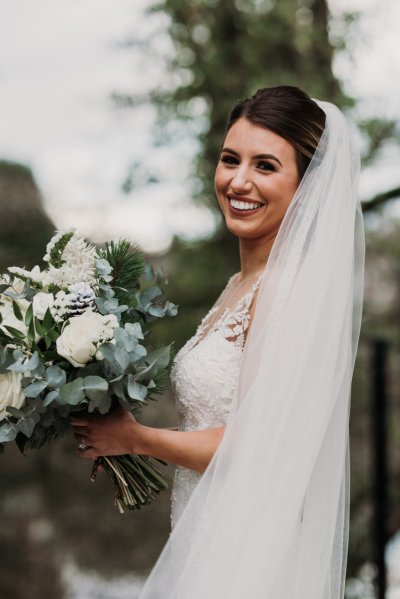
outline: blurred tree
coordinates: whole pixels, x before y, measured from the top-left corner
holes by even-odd
[[[0,273],[8,266],[14,265],[32,267],[40,262],[43,255],[46,244],[54,232],[54,226],[44,210],[41,196],[30,169],[22,165],[0,160]]]

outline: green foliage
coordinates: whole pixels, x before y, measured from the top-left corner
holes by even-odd
[[[112,270],[112,277],[109,282],[115,293],[115,295],[119,302],[125,303],[137,288],[139,279],[143,273],[144,267],[144,256],[140,249],[136,246],[131,244],[126,240],[120,240],[116,242],[112,241],[107,243],[102,247],[98,249],[98,254],[100,258],[107,261]]]
[[[65,233],[61,236],[50,250],[49,259],[49,263],[56,268],[60,268],[65,262],[62,258],[62,255],[68,243],[74,235],[73,230]]]

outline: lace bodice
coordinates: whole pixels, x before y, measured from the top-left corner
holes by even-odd
[[[215,317],[221,309],[222,300],[226,291],[239,275],[233,275],[215,305],[202,320],[195,334],[181,349],[176,355],[171,373],[171,379],[176,405],[179,430],[190,431],[225,426],[228,417],[238,377],[241,357],[250,318],[250,309],[254,295],[261,281],[262,275],[258,278],[248,293],[243,296],[233,308],[226,308],[216,320]],[[173,529],[201,476],[201,473],[181,466],[176,466],[172,492],[171,525]]]

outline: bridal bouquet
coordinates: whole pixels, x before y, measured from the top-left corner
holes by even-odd
[[[141,327],[155,320],[177,314],[177,307],[168,301],[160,286],[164,278],[149,265],[145,266],[141,252],[125,240],[107,242],[103,247],[97,248],[78,236],[73,229],[56,234],[49,242],[44,260],[48,266],[42,271],[36,265],[31,271],[17,267],[8,267],[8,273],[0,277],[0,451],[5,443],[15,441],[21,451],[40,447],[70,429],[69,417],[95,412],[105,414],[119,406],[135,413],[165,389],[171,358],[171,346],[157,347],[144,342],[148,332]],[[93,477],[100,462],[114,483],[116,503],[122,513],[125,508],[137,509],[149,503],[167,484],[167,480],[155,467],[147,455],[99,457],[93,471]]]

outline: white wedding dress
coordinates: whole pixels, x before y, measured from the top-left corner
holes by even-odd
[[[239,369],[246,335],[249,325],[249,314],[254,295],[260,284],[263,274],[258,278],[249,292],[242,297],[232,309],[226,308],[218,319],[212,324],[212,318],[219,310],[228,288],[238,278],[238,273],[230,278],[220,297],[202,321],[193,337],[189,339],[176,355],[171,372],[171,381],[175,399],[178,418],[178,428],[182,431],[192,431],[225,426],[239,375]],[[172,491],[171,516],[171,530],[175,526],[202,474],[196,471],[177,465],[175,472]]]

